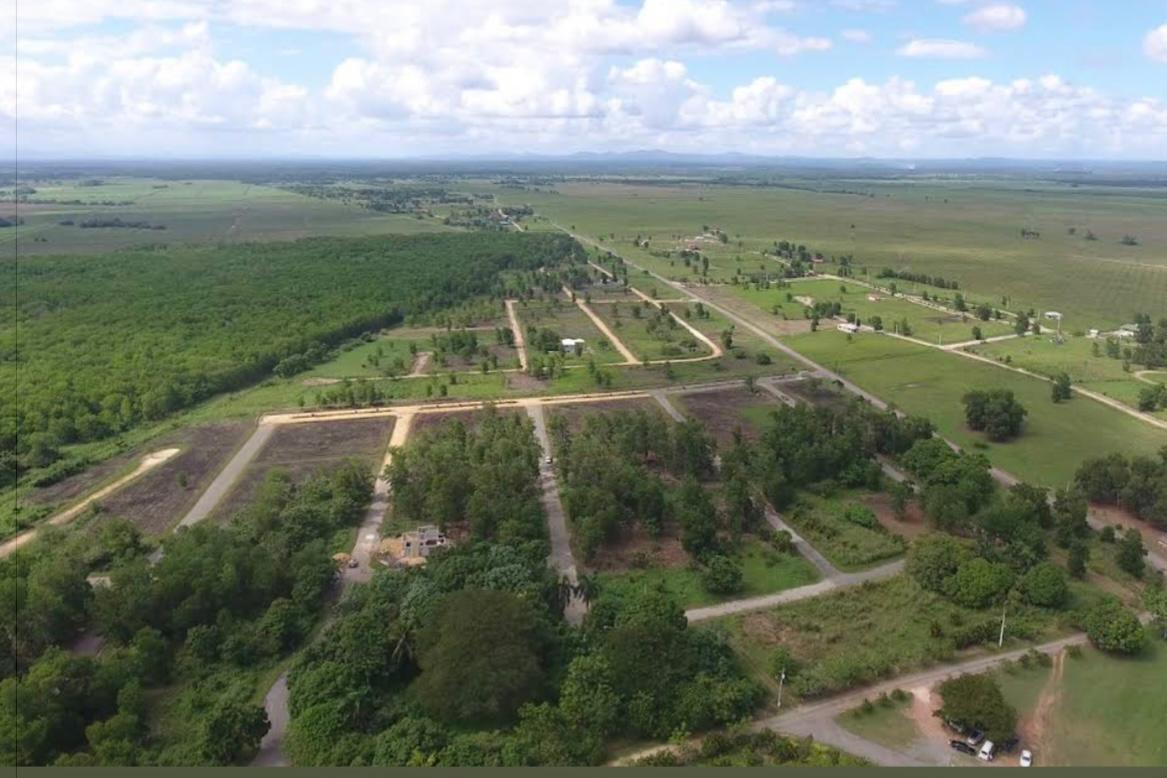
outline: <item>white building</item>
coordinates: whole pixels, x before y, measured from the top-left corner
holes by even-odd
[[[562,348],[566,351],[573,351],[577,346],[581,347],[585,345],[585,339],[579,338],[563,338],[561,341]]]
[[[842,322],[837,325],[838,331],[852,334],[859,331],[859,325],[847,322]]]

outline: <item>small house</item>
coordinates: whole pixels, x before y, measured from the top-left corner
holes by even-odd
[[[422,525],[412,532],[405,532],[402,537],[402,552],[404,558],[425,558],[436,549],[446,546],[448,542],[447,537],[435,525]]]
[[[837,325],[838,331],[850,334],[858,332],[860,328],[858,324],[847,322],[842,322]]]
[[[585,339],[579,338],[563,338],[561,341],[561,345],[564,351],[574,351],[577,346],[582,347],[585,345]]]

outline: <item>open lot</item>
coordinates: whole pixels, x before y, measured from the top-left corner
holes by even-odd
[[[732,443],[735,429],[740,429],[745,440],[756,439],[764,428],[769,413],[779,406],[778,400],[761,389],[751,392],[743,386],[712,391],[675,395],[669,399],[679,410],[701,421],[722,448]]]
[[[349,458],[367,461],[371,471],[379,466],[394,425],[394,418],[386,418],[304,423],[279,426],[214,511],[213,516],[226,519],[248,505],[268,474],[276,469],[288,472],[295,481],[303,481],[316,471]]]
[[[587,315],[574,303],[562,297],[555,297],[548,301],[522,301],[517,307],[517,314],[527,340],[528,358],[533,361],[541,355],[529,333],[529,328],[533,327],[541,331],[545,329],[551,330],[558,336],[557,340],[566,338],[583,339],[585,344],[582,356],[577,356],[573,351],[565,353],[566,364],[584,364],[590,359],[601,365],[623,362],[621,355],[608,341]]]
[[[906,545],[901,536],[888,531],[865,500],[873,495],[862,492],[843,492],[827,497],[813,495],[805,492],[797,496],[794,503],[784,513],[784,518],[812,545],[840,569],[848,571],[859,570],[899,556],[905,551]]]
[[[673,359],[688,359],[711,355],[709,347],[698,339],[665,311],[638,298],[628,302],[615,302],[592,305],[593,309],[601,318],[637,357],[646,361],[657,361]]]
[[[82,253],[146,244],[219,241],[284,240],[314,235],[345,236],[451,230],[436,219],[418,219],[411,215],[381,213],[355,205],[309,197],[278,188],[224,180],[180,180],[108,178],[99,186],[82,186],[77,182],[30,182],[37,190],[32,199],[61,201],[54,203],[21,203],[20,213],[25,222],[21,230],[21,254]],[[143,222],[166,229],[145,229],[106,227],[83,228],[78,225],[87,219],[117,219],[127,222]],[[14,230],[0,230],[0,246],[16,240]],[[0,216],[12,214],[13,203],[0,203]]]
[[[856,336],[850,341],[839,332],[822,332],[790,338],[790,346],[906,412],[930,418],[944,436],[961,445],[984,451],[993,463],[1024,480],[1051,487],[1065,485],[1084,458],[1114,452],[1154,455],[1167,441],[1167,433],[1109,407],[1081,396],[1057,405],[1051,401],[1049,383],[931,348],[873,334]],[[966,427],[961,399],[968,390],[1002,388],[1011,389],[1028,411],[1023,434],[1009,443],[992,444]]]

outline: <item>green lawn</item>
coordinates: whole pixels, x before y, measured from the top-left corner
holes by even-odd
[[[860,334],[849,341],[843,333],[823,331],[789,338],[790,346],[906,412],[931,418],[943,435],[963,446],[975,446],[986,453],[994,464],[1027,481],[1047,486],[1061,486],[1068,482],[1083,459],[1113,452],[1152,455],[1167,444],[1167,433],[1092,400],[1080,397],[1057,405],[1050,400],[1049,383],[941,351],[884,336]],[[1011,443],[989,444],[981,434],[966,429],[961,398],[967,391],[979,388],[1010,388],[1029,412],[1023,434]]]
[[[901,537],[890,533],[876,520],[873,527],[866,527],[848,520],[845,515],[848,509],[865,508],[859,498],[862,492],[843,492],[829,497],[821,497],[807,493],[800,494],[793,505],[783,511],[784,518],[814,547],[830,560],[835,566],[847,571],[863,569],[899,556],[905,551],[905,542]]]
[[[1115,657],[1085,646],[1079,657],[1065,656],[1060,677],[1056,682],[1050,681],[1054,670],[1047,668],[1016,669],[1012,672],[998,671],[997,675],[1007,699],[1017,707],[1023,721],[1031,719],[1043,693],[1055,696],[1045,718],[1037,724],[1044,735],[1037,743],[1025,744],[1035,751],[1035,763],[1039,765],[1102,766],[1167,766],[1167,643],[1153,637],[1144,653],[1134,658]]]
[[[1067,336],[1060,345],[1050,335],[992,343],[973,347],[975,352],[1050,377],[1065,371],[1075,384],[1106,395],[1137,408],[1138,395],[1147,385],[1132,374],[1139,367],[1132,365],[1132,373],[1123,370],[1123,360],[1106,357],[1104,339],[1095,340],[1085,337]],[[1094,357],[1093,346],[1097,342],[1101,355]],[[1167,373],[1159,374],[1162,381],[1167,382]],[[1167,419],[1167,410],[1157,412]]]
[[[410,350],[411,343],[420,351],[427,351],[432,347],[429,339],[417,338],[395,338],[391,330],[368,342],[355,342],[339,350],[335,358],[319,365],[300,375],[300,379],[323,378],[379,378],[391,374],[404,375],[410,372],[414,357]]]
[[[760,541],[750,541],[743,547],[741,554],[744,587],[742,592],[728,596],[716,595],[707,591],[702,583],[700,570],[690,567],[650,568],[643,570],[599,574],[600,586],[607,590],[620,591],[635,587],[662,587],[686,607],[698,607],[728,600],[768,594],[813,583],[819,579],[814,567],[802,557],[782,554],[768,548]]]
[[[850,710],[836,717],[836,722],[845,729],[867,740],[901,751],[909,749],[921,735],[918,727],[907,711],[912,703],[911,697],[901,701],[894,701],[890,697],[879,701],[872,701],[874,706],[871,710],[865,710],[861,707]]]

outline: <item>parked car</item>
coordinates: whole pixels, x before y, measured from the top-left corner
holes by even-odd
[[[978,729],[974,729],[967,736],[966,741],[969,746],[976,747],[980,745],[985,738],[984,732]]]
[[[352,558],[348,560],[347,565],[350,569],[359,567],[359,562],[356,558]]]
[[[960,752],[971,756],[975,756],[977,752],[975,748],[963,741],[958,739],[951,739],[950,744],[951,748]]]
[[[995,754],[995,747],[993,741],[989,740],[984,740],[977,755],[979,759],[988,762],[993,761]]]
[[[1031,751],[1025,748],[1021,753],[1019,763],[1020,767],[1028,767],[1032,766],[1033,760],[1033,756]]]

